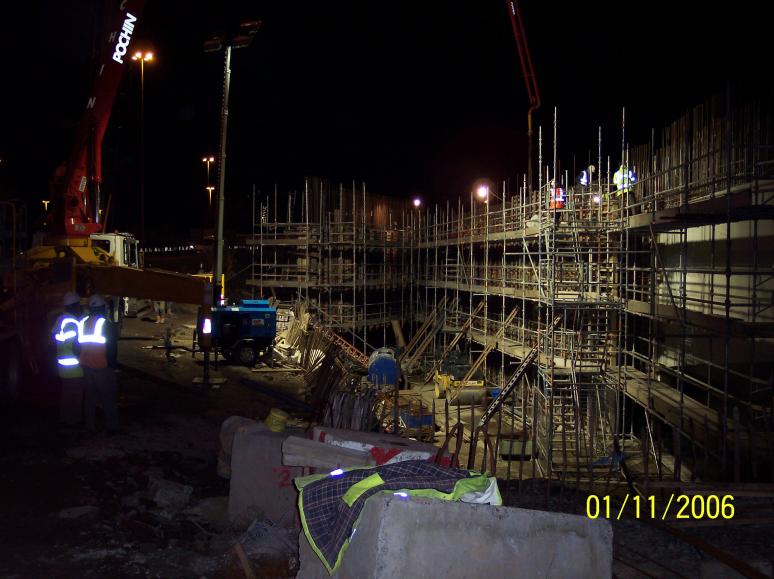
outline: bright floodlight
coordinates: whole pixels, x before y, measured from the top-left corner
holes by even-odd
[[[141,61],[148,62],[154,60],[154,53],[149,51],[144,53],[141,51],[136,51],[131,57],[133,61]]]
[[[601,197],[598,195],[594,195],[592,198],[594,204],[600,204],[601,202]]]
[[[421,199],[419,198],[414,198],[413,200],[413,204],[416,208],[420,207],[421,203]]]
[[[479,199],[483,200],[487,199],[489,192],[489,190],[488,186],[484,185],[480,185],[476,190],[476,194]]]

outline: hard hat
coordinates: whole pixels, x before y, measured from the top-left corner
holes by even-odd
[[[88,304],[90,308],[105,307],[105,301],[103,297],[99,294],[93,294],[89,299]]]
[[[75,292],[70,291],[66,293],[63,298],[63,306],[69,306],[79,304],[80,300],[80,296]]]

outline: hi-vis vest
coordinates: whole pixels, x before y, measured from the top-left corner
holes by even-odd
[[[563,188],[559,187],[555,187],[549,191],[549,209],[563,209],[565,206],[565,193]]]
[[[105,318],[101,316],[87,316],[82,322],[78,340],[81,347],[80,362],[84,367],[94,369],[107,368],[106,343],[106,338],[104,334]]]
[[[629,192],[633,186],[636,180],[635,174],[629,169],[625,165],[621,165],[618,170],[614,173],[613,180],[616,187],[616,196],[620,196],[625,193]]]
[[[73,346],[77,338],[81,332],[81,321],[69,314],[63,313],[57,319],[54,328],[54,337],[57,349],[57,367],[58,373],[61,378],[77,378],[83,376],[83,372],[78,359],[73,350]]]

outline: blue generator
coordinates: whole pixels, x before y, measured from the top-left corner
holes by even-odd
[[[212,308],[212,334],[215,344],[228,361],[251,367],[262,357],[271,359],[273,345],[276,333],[277,310],[269,305],[268,300],[242,300],[235,306],[219,306]]]

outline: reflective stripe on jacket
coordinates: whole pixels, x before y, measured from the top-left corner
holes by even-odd
[[[77,338],[81,331],[81,321],[69,314],[63,313],[58,317],[53,329],[55,342],[57,349],[57,369],[58,373],[61,378],[78,378],[83,376],[83,371],[75,354],[73,349]]]
[[[107,368],[106,343],[106,338],[104,334],[104,327],[107,320],[102,316],[87,316],[83,321],[81,327],[81,331],[79,335],[79,342],[81,346],[80,362],[83,367],[93,369]]]
[[[549,209],[563,209],[565,206],[565,194],[564,189],[560,187],[556,187],[550,191],[549,204]]]
[[[621,166],[618,171],[614,172],[613,181],[616,187],[616,195],[619,196],[631,190],[636,180],[636,178],[633,172],[624,166]]]

